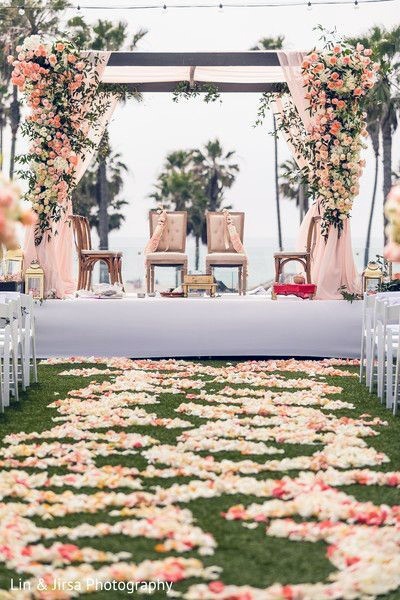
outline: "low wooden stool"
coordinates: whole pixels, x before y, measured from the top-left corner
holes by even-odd
[[[213,275],[205,274],[199,275],[184,275],[184,279],[182,285],[184,296],[187,297],[190,290],[193,289],[200,290],[204,290],[209,292],[210,297],[214,297],[216,292],[216,284]]]

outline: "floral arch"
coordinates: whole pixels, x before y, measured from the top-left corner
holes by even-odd
[[[314,195],[315,201],[302,225],[301,238],[316,210],[322,214],[321,232],[315,249],[313,278],[324,298],[335,297],[340,284],[355,292],[358,282],[352,253],[348,221],[364,163],[360,156],[366,131],[361,99],[374,84],[376,65],[372,64],[369,50],[359,45],[355,48],[341,44],[327,44],[322,51],[315,50],[310,53],[276,51],[227,53],[194,53],[80,52],[70,43],[60,39],[46,44],[39,36],[31,36],[19,47],[17,57],[8,57],[14,66],[13,81],[25,96],[30,112],[23,126],[23,132],[30,140],[29,152],[19,159],[29,168],[22,174],[28,181],[27,197],[38,216],[38,225],[28,231],[25,246],[27,261],[37,257],[45,270],[47,290],[55,290],[57,297],[63,297],[75,288],[72,276],[72,234],[69,218],[72,213],[71,193],[88,166],[117,103],[122,86],[129,86],[136,91],[174,91],[182,81],[189,89],[211,83],[221,92],[262,92],[265,107],[272,101],[281,132],[292,150],[295,158]]]

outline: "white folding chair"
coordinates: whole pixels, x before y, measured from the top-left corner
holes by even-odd
[[[396,353],[397,347],[399,340],[399,332],[398,325],[400,313],[400,298],[395,298],[389,299],[385,297],[381,298],[377,297],[375,302],[374,319],[374,328],[371,357],[372,366],[370,374],[369,388],[372,393],[375,379],[377,384],[377,395],[383,403],[385,395],[385,388],[387,401],[391,407],[392,398],[393,374],[393,353]]]
[[[378,334],[382,340],[382,336],[386,337],[386,330],[383,324],[384,318],[384,308],[382,302],[393,305],[399,303],[400,303],[400,292],[380,292],[371,297],[375,299],[369,301],[373,306],[372,330],[371,349],[369,356],[366,352],[366,384],[369,388],[369,391],[372,392],[374,388],[374,383],[378,381],[377,367],[380,362],[376,363],[377,353]],[[367,345],[365,345],[365,349],[367,350]],[[380,322],[378,327],[378,321]],[[382,350],[382,346],[379,348]]]
[[[394,388],[392,398],[392,410],[394,415],[396,415],[398,411],[399,397],[400,370],[400,343],[398,343],[397,346],[396,358],[395,371]],[[400,317],[399,319],[399,331],[400,329]]]
[[[362,335],[361,340],[360,364],[359,380],[361,384],[365,376],[366,385],[369,382],[371,365],[371,355],[373,339],[374,325],[373,321],[374,317],[374,311],[376,295],[373,295],[365,293],[363,303]]]
[[[2,377],[2,408],[9,406],[10,400],[10,392],[12,392],[16,400],[19,401],[18,382],[18,345],[16,341],[18,338],[18,323],[14,316],[14,307],[11,302],[0,302],[0,354]]]
[[[26,387],[30,385],[31,375],[31,369],[33,372],[33,380],[36,384],[38,380],[37,371],[36,342],[36,334],[34,308],[34,301],[31,295],[15,292],[0,293],[0,300],[2,296],[7,299],[17,299],[21,307],[21,320],[19,328],[22,345],[24,360],[24,379]]]

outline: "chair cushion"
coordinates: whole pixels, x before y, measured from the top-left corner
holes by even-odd
[[[206,256],[206,263],[210,264],[221,265],[230,264],[234,265],[243,264],[247,262],[247,255],[233,252],[214,252],[216,253],[211,253]]]
[[[91,255],[92,256],[101,256],[108,257],[106,256],[115,257],[120,257],[122,256],[122,252],[116,252],[108,250],[81,250],[81,254],[85,256]]]
[[[163,263],[180,264],[187,263],[187,255],[183,253],[177,252],[163,252],[155,252],[147,254],[145,258],[147,263],[152,263],[154,264],[159,263]]]
[[[274,257],[287,257],[291,256],[296,257],[305,257],[309,254],[305,251],[301,252],[302,251],[284,251],[280,252],[274,253]]]

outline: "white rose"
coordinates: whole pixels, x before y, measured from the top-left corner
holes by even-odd
[[[37,35],[33,35],[26,38],[25,39],[23,45],[23,49],[29,51],[33,51],[42,43],[42,39],[41,36]]]

